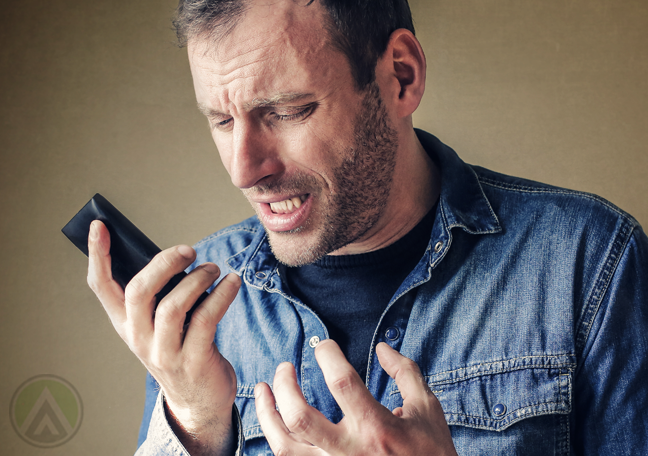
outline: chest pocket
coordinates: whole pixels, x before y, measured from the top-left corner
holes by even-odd
[[[517,422],[530,417],[554,413],[565,414],[571,412],[571,374],[568,370],[532,369],[524,369],[500,374],[479,376],[474,378],[449,384],[428,384],[442,404],[448,424],[472,427],[494,431],[503,431]]]
[[[457,450],[459,454],[516,455],[569,455],[569,416],[572,406],[572,385],[575,360],[570,356],[553,357],[528,357],[483,364],[427,376],[428,385],[441,404]]]

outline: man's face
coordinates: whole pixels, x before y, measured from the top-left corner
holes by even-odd
[[[371,85],[363,92],[356,91],[347,59],[329,45],[319,4],[304,8],[289,0],[261,6],[254,1],[231,34],[216,44],[208,40],[189,40],[189,57],[199,107],[209,119],[212,135],[228,173],[250,202],[267,232],[273,252],[279,260],[288,265],[303,265],[371,235],[387,204],[396,157],[397,139],[381,100],[377,85]]]

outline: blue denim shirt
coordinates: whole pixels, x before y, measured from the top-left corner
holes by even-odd
[[[373,347],[384,341],[418,364],[430,387],[441,403],[459,455],[648,455],[648,239],[633,218],[599,197],[507,176],[463,163],[453,151],[431,135],[417,131],[422,144],[441,169],[442,189],[430,241],[426,252],[393,297],[376,328],[369,356],[366,383],[373,396],[390,410],[402,405],[402,398],[393,380],[380,367]],[[294,363],[305,399],[334,422],[342,416],[327,388],[308,341],[313,337],[328,338],[327,329],[313,312],[288,292],[259,221],[255,217],[216,233],[197,244],[197,264],[212,260],[226,272],[234,271],[244,279],[241,290],[217,329],[216,343],[237,373],[236,407],[239,412],[239,452],[252,455],[272,455],[257,420],[253,392],[256,382],[272,383],[276,366],[283,361]],[[148,435],[140,454],[187,454],[168,427],[154,381],[149,379],[141,439]]]

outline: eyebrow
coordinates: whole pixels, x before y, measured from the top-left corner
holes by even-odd
[[[283,93],[267,98],[255,98],[250,102],[243,105],[244,110],[252,110],[260,108],[264,108],[291,103],[305,99],[313,96],[313,94],[307,93]],[[205,104],[198,102],[197,105],[199,111],[204,115],[208,117],[220,116],[227,115],[219,111],[208,108]]]

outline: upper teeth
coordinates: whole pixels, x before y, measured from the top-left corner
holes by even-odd
[[[295,197],[280,202],[270,203],[270,207],[273,212],[278,213],[288,213],[300,207],[306,198],[305,194],[304,196],[299,197]]]

